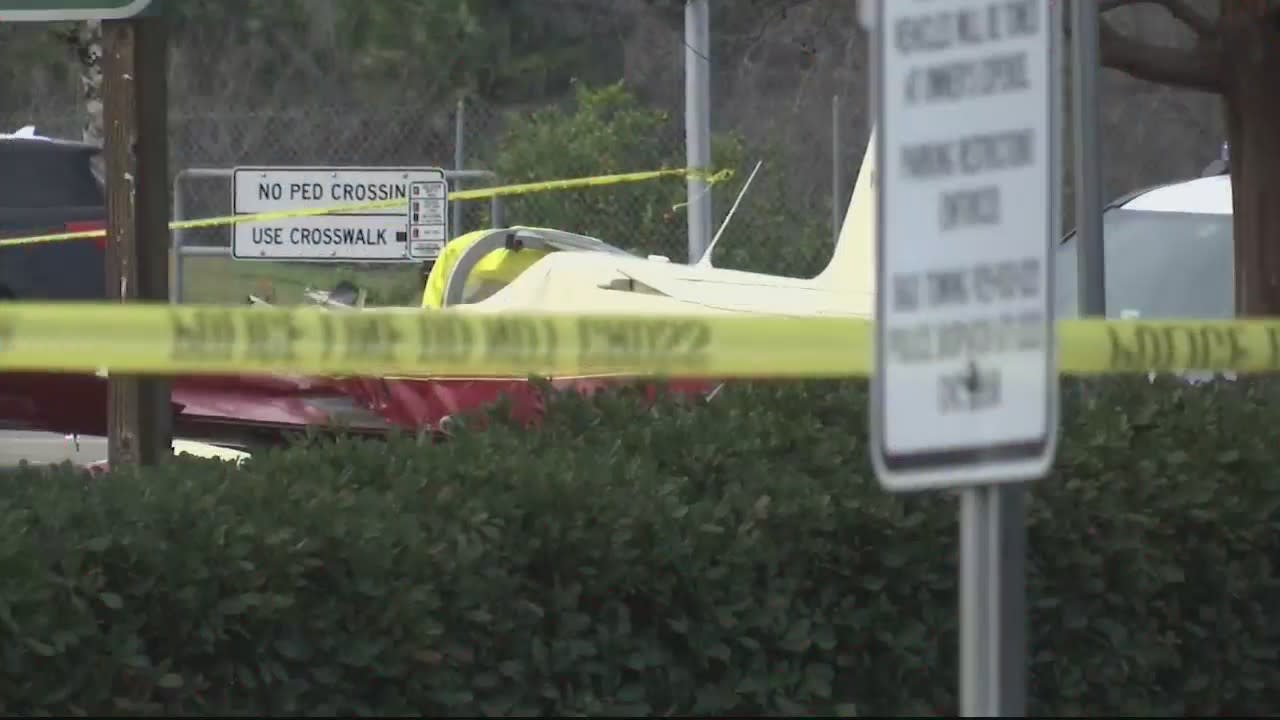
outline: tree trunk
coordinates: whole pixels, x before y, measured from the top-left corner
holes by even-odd
[[[1274,17],[1260,17],[1269,9],[1266,3],[1233,0],[1223,3],[1224,92],[1231,168],[1235,255],[1235,300],[1237,315],[1280,316],[1280,205],[1275,190],[1280,184],[1280,73],[1280,34]]]
[[[84,142],[100,146],[104,144],[102,87],[103,83],[102,59],[103,55],[102,28],[101,21],[94,20],[78,24],[75,33],[75,48],[80,66],[80,78],[81,92],[85,116],[82,132],[82,138]],[[102,157],[98,156],[94,159],[93,169],[100,178],[104,177]]]

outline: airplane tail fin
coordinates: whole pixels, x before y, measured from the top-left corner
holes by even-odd
[[[877,174],[875,161],[876,129],[872,127],[853,191],[831,261],[815,279],[816,283],[837,294],[849,296],[856,311],[865,313],[869,317],[874,314],[876,283]]]

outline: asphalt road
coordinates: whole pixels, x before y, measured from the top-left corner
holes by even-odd
[[[67,460],[79,464],[95,462],[106,459],[107,455],[106,439],[101,437],[83,436],[79,437],[79,449],[74,441],[61,434],[27,431],[0,431],[0,467],[15,467],[24,459],[33,464],[56,464]]]

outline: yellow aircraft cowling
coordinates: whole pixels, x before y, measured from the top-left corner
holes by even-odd
[[[471,296],[483,293],[492,285],[494,290],[509,284],[526,270],[552,251],[529,248],[520,250],[497,249],[487,254],[471,271],[467,280],[466,295]],[[492,230],[482,229],[463,234],[448,243],[430,270],[423,292],[421,306],[426,309],[438,309],[443,307],[448,280],[461,255],[470,247],[489,234]]]

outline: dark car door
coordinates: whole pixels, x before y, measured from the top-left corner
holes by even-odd
[[[0,138],[0,239],[103,228],[105,215],[103,187],[93,173],[91,162],[99,148],[86,144],[30,138]],[[105,296],[105,241],[100,237],[94,238],[13,246],[0,246],[0,297],[24,300],[102,300]]]

